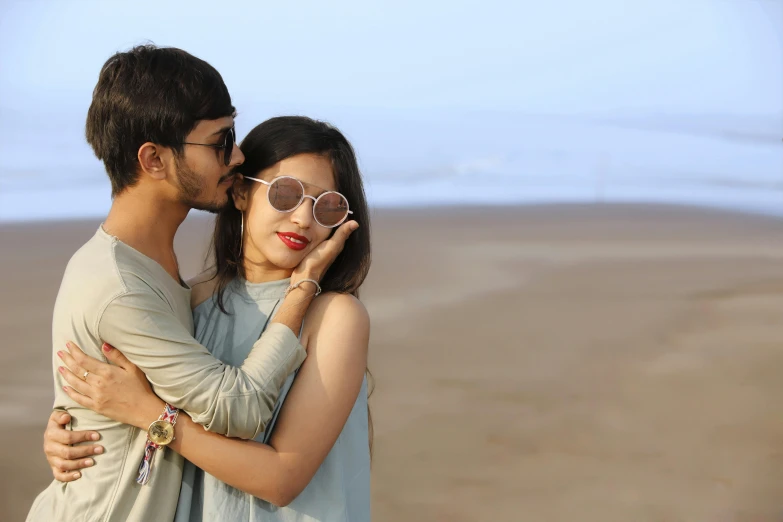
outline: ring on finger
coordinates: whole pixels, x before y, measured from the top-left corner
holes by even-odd
[[[90,372],[89,371],[85,371],[82,377],[83,380],[86,381],[86,379]]]

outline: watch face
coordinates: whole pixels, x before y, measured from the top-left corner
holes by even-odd
[[[170,422],[162,420],[157,420],[150,425],[148,432],[149,439],[153,442],[159,445],[167,445],[174,439],[174,426]]]

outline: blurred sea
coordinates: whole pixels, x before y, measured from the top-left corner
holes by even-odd
[[[480,111],[410,110],[406,111],[334,110],[306,112],[336,124],[355,145],[365,177],[368,196],[373,206],[386,207],[466,204],[479,205],[554,202],[664,202],[711,206],[783,216],[783,115],[646,115],[578,116],[538,115]],[[110,188],[104,171],[83,138],[83,125],[85,111],[24,114],[5,108],[0,113],[0,222],[79,218],[105,215],[110,205]],[[240,138],[256,123],[280,112],[260,107],[242,111],[236,125]]]

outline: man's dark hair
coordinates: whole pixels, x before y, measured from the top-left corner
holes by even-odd
[[[86,138],[98,158],[103,161],[112,186],[112,197],[138,182],[138,151],[142,144],[149,142],[174,149],[177,154],[182,154],[182,143],[200,120],[211,120],[234,115],[235,111],[227,88],[217,70],[206,62],[182,50],[175,48],[162,48],[152,45],[143,45],[113,55],[102,67],[87,116],[86,127]]]

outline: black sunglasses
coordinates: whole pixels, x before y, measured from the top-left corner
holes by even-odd
[[[224,165],[227,166],[230,164],[233,150],[235,143],[235,131],[233,127],[227,131],[223,144],[210,144],[187,142],[183,142],[182,145],[195,145],[211,147],[220,150],[224,150]]]

